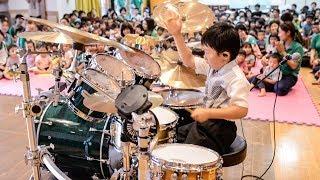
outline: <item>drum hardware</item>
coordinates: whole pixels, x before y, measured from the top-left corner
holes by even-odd
[[[89,132],[99,132],[109,135],[111,135],[111,131],[107,130],[99,130],[95,128],[90,127],[89,130]]]
[[[55,77],[54,94],[53,92],[54,96],[54,101],[53,105],[56,106],[57,106],[58,103],[60,98],[60,83],[59,85],[62,75],[62,70],[59,64],[55,69],[54,67],[53,73]]]
[[[54,124],[53,123],[52,121],[46,122],[39,122],[41,121],[36,119],[35,118],[34,123],[42,123],[50,126]]]

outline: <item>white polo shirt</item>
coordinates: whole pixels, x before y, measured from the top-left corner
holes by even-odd
[[[213,70],[205,60],[201,58],[195,57],[195,64],[196,70],[195,68],[197,74],[202,74],[207,76],[205,91],[205,95],[204,99],[205,107],[210,108],[222,108],[227,107],[231,105],[236,105],[242,107],[248,108],[248,98],[250,89],[250,85],[244,74],[238,65],[237,65],[235,60],[232,61],[225,65],[219,70]]]

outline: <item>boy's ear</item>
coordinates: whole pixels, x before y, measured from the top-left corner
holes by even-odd
[[[222,56],[225,58],[229,59],[230,57],[230,52],[226,51],[224,51],[223,53],[222,51]]]

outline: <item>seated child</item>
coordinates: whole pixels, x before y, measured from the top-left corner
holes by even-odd
[[[8,50],[9,57],[8,55],[5,68],[3,72],[4,77],[8,79],[14,79],[14,78],[17,74],[13,71],[17,70],[20,63],[20,58],[17,52],[18,49],[16,45],[11,45],[7,48]]]
[[[31,68],[35,66],[35,61],[36,55],[34,54],[28,54],[26,58],[26,61],[28,68]],[[34,52],[35,50],[35,46],[33,42],[34,41],[27,41],[26,44],[27,51],[29,51]]]
[[[257,44],[262,54],[266,54],[266,50],[265,47],[266,49],[265,35],[265,31],[263,30],[259,30],[258,33],[258,37]]]
[[[281,80],[282,75],[280,70],[279,68],[277,69],[265,79],[261,82],[257,84],[256,83],[260,80],[262,79],[278,66],[282,58],[280,54],[276,53],[273,53],[270,57],[268,62],[268,66],[266,66],[262,74],[260,74],[250,79],[249,82],[253,84],[260,89],[260,93],[257,95],[260,97],[266,96],[266,92],[270,92],[274,91],[274,85],[275,85],[277,81]]]
[[[247,64],[248,69],[251,70],[251,68],[255,66],[256,57],[255,56],[253,53],[253,50],[251,44],[247,42],[246,41],[243,45],[242,49],[245,51],[246,55],[245,60]]]
[[[249,70],[245,60],[246,56],[246,54],[244,50],[240,50],[237,56],[236,61],[238,65],[246,76],[248,75],[250,71]]]
[[[30,71],[34,72],[36,74],[44,74],[51,73],[52,68],[51,65],[51,58],[49,54],[40,54],[36,56],[35,61],[36,66],[35,67],[30,69]],[[47,47],[45,43],[39,43],[37,46],[37,51],[41,52],[45,52],[47,51]]]

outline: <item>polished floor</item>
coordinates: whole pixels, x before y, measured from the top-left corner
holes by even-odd
[[[320,127],[309,126],[279,123],[276,123],[276,155],[274,163],[268,172],[263,178],[267,180],[316,180],[320,179]],[[0,180],[26,180],[30,175],[30,171],[24,160],[24,155],[28,141],[27,138],[25,123],[21,113],[15,114],[14,107],[21,102],[21,98],[8,96],[0,96]],[[243,121],[244,132],[248,142],[248,148],[247,157],[244,163],[244,175],[249,174],[260,175],[267,167],[272,158],[272,153],[274,145],[273,136],[273,127],[272,123],[256,121]],[[306,85],[319,111],[320,109],[320,86],[314,86],[310,85],[313,80],[309,69],[302,69],[302,76],[307,81]],[[224,169],[224,179],[239,180],[242,173],[242,165],[236,166]],[[238,134],[242,134],[241,129],[240,122],[238,122]]]

